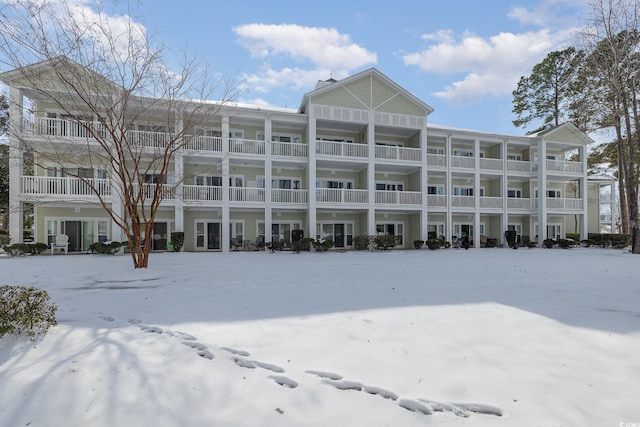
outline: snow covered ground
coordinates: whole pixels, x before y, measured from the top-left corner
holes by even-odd
[[[55,255],[0,259],[0,284],[34,285],[46,289],[58,307],[58,324],[43,338],[33,342],[8,336],[0,340],[0,426],[425,426],[612,426],[640,424],[640,257],[621,250],[588,248],[548,249],[492,249],[292,254],[259,252],[152,254],[150,269],[135,272],[127,256]]]

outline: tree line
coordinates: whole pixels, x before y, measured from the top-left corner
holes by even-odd
[[[550,52],[541,62],[533,67],[530,75],[521,77],[513,94],[513,111],[516,117],[513,121],[514,126],[528,129],[530,134],[539,132],[569,120],[585,133],[600,131],[612,131],[615,136],[611,142],[594,148],[588,158],[591,167],[596,167],[600,163],[608,162],[617,169],[620,210],[620,225],[622,233],[632,234],[632,253],[640,253],[638,197],[640,154],[640,141],[638,131],[640,127],[640,7],[636,0],[592,0],[589,4],[590,12],[585,28],[577,37],[575,45],[562,50]]]

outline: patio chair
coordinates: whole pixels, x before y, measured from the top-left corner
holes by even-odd
[[[59,234],[55,236],[55,240],[54,241],[50,243],[51,255],[55,254],[54,253],[54,250],[57,249],[64,250],[65,256],[68,252],[68,243],[69,239],[68,235],[63,234]]]
[[[239,247],[241,249],[243,244],[241,239],[239,238],[232,238],[230,244],[232,250],[237,251]]]
[[[264,236],[257,236],[255,242],[249,241],[248,243],[248,247],[245,248],[248,250],[255,251],[260,250],[265,247],[265,245]]]

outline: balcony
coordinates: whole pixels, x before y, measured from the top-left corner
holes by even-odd
[[[375,157],[376,159],[404,161],[419,162],[421,161],[421,149],[415,148],[409,148],[394,146],[389,146],[375,145]]]
[[[133,185],[133,191],[136,192],[141,191],[144,198],[148,200],[153,199],[157,186],[161,186],[160,192],[160,196],[162,200],[169,200],[176,199],[175,185],[165,184],[147,183],[149,184],[142,184],[140,189],[140,185],[136,184]]]
[[[307,190],[293,189],[271,189],[271,199],[272,203],[277,204],[307,204]]]
[[[229,189],[229,202],[252,203],[265,203],[265,188],[241,187],[234,187]]]
[[[559,210],[568,211],[581,211],[583,208],[583,199],[577,198],[546,198],[546,204],[547,209]]]
[[[183,185],[183,199],[189,201],[222,201],[222,187],[220,186],[187,185]]]
[[[502,209],[503,207],[503,198],[501,197],[495,197],[481,196],[480,199],[480,208],[493,209]]]
[[[451,196],[451,205],[452,207],[461,208],[474,208],[475,206],[475,197],[473,196],[467,196],[453,195],[455,196]]]
[[[316,191],[316,201],[320,204],[368,204],[368,190],[362,189],[334,189],[318,188]]]
[[[447,159],[445,155],[437,154],[428,154],[427,157],[427,165],[429,166],[442,167],[446,167],[447,163]]]
[[[199,136],[191,135],[186,135],[184,138],[184,149],[189,150],[197,151],[214,152],[222,152],[222,137],[207,136],[197,135]]]
[[[26,135],[35,135],[51,137],[83,138],[85,139],[91,137],[95,133],[105,136],[105,130],[101,123],[97,122],[71,120],[39,117],[32,120],[23,118],[22,131]]]
[[[265,141],[261,140],[253,140],[237,138],[233,138],[229,140],[229,152],[231,153],[251,155],[265,155]]]
[[[316,140],[316,154],[320,156],[337,157],[352,159],[356,158],[359,159],[368,159],[368,145],[362,144],[339,142],[320,140]]]
[[[451,156],[451,166],[456,168],[460,168],[475,169],[475,160],[473,157],[459,156]]]
[[[546,160],[546,165],[547,173],[552,172],[559,172],[567,174],[583,174],[583,167],[582,162],[575,162],[559,160],[550,160]],[[538,170],[537,164],[533,164],[533,170],[536,171]]]
[[[429,207],[446,207],[447,203],[447,197],[444,195],[428,195],[427,198],[427,203]]]
[[[489,158],[480,158],[480,169],[482,170],[495,171],[502,171],[503,169],[503,163],[501,159]]]
[[[532,163],[528,161],[511,160],[507,160],[507,172],[514,172],[531,173],[533,169],[532,167]]]
[[[525,198],[507,198],[507,208],[510,210],[515,210],[530,211],[534,209],[536,205],[535,199]]]
[[[272,155],[276,157],[301,158],[308,158],[308,146],[305,144],[297,143],[279,142],[275,141],[271,143],[272,151]]]
[[[375,203],[385,205],[404,205],[421,206],[421,192],[403,191],[375,191]]]
[[[82,180],[78,178],[66,177],[23,176],[21,178],[21,185],[22,193],[30,195],[75,196],[96,196],[94,189],[102,196],[111,196],[111,181],[106,179],[86,179]]]

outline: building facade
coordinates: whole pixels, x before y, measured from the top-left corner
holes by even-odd
[[[612,186],[613,182],[588,182],[586,162],[587,136],[569,123],[535,135],[511,136],[432,125],[426,121],[433,109],[378,71],[372,68],[340,81],[320,81],[315,89],[305,94],[298,110],[224,104],[214,117],[206,118],[174,156],[167,177],[144,176],[145,185],[167,187],[155,219],[153,235],[146,237],[153,250],[166,250],[171,231],[185,231],[185,251],[229,251],[237,242],[278,240],[289,243],[292,230],[303,229],[305,237],[332,238],[337,248],[352,249],[354,236],[384,234],[396,235],[397,247],[413,248],[413,240],[436,236],[451,241],[465,234],[477,248],[489,239],[504,243],[505,230],[515,230],[520,242],[562,237],[573,231],[585,239],[588,232],[599,232],[608,218],[600,216],[602,186]],[[62,144],[86,144],[89,137],[78,125],[79,116],[71,116],[40,97],[38,91],[21,81],[19,73],[9,71],[0,75],[10,90],[12,128],[10,139],[10,233],[14,242],[22,240],[24,204],[34,204],[34,240],[50,243],[56,234],[68,234],[70,251],[86,251],[91,243],[104,239],[119,241],[127,239],[99,205],[95,197],[77,176],[91,180],[114,210],[122,209],[117,183],[108,169],[71,158],[68,165],[39,163],[27,172],[20,142],[37,145],[40,140],[55,138]],[[139,141],[151,148],[161,143],[170,130],[133,117],[125,130],[130,141]],[[84,112],[80,120],[93,121],[96,117]],[[33,114],[25,114],[27,101]]]

